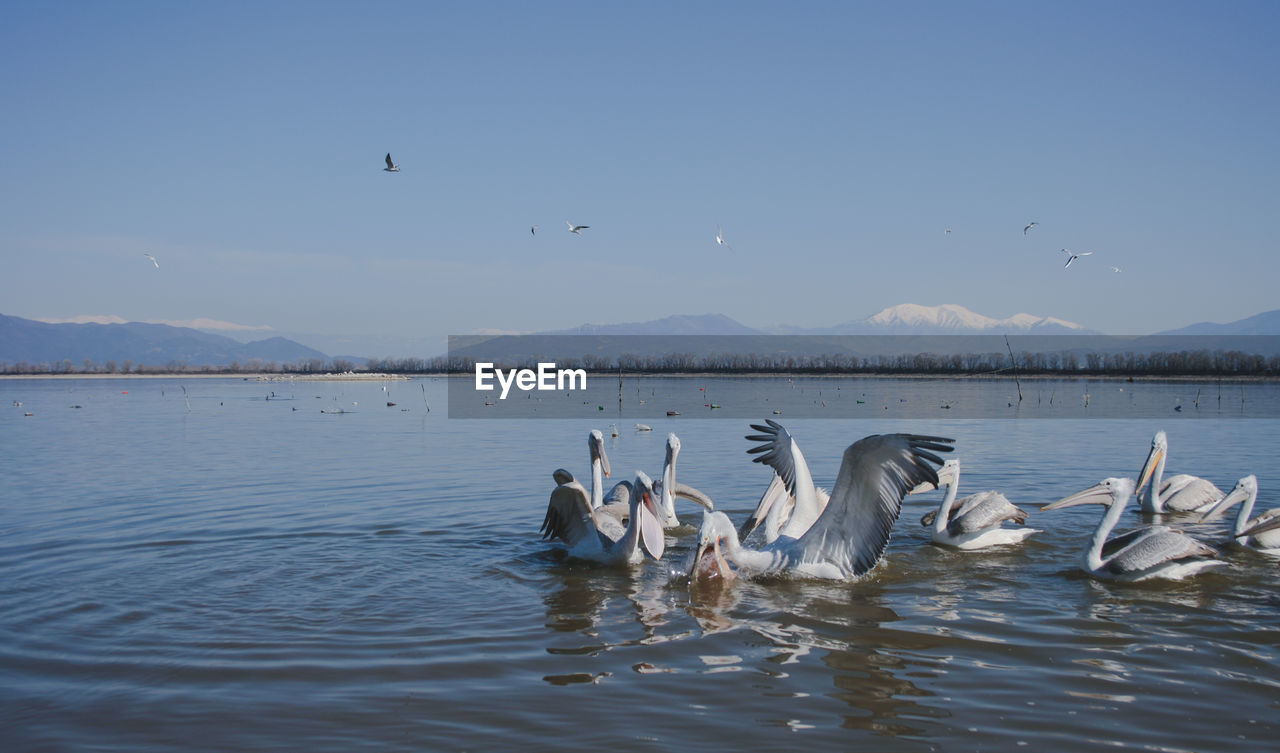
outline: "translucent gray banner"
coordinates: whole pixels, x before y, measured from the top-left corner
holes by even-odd
[[[436,365],[449,370],[449,414],[451,418],[607,418],[612,421],[639,421],[668,416],[750,418],[774,415],[810,418],[1280,418],[1280,336],[1149,336],[1135,337],[1055,335],[766,336],[530,335],[490,337],[451,337],[447,360]]]

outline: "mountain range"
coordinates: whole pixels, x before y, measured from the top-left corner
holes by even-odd
[[[309,359],[331,360],[331,355],[282,336],[247,342],[193,328],[144,323],[49,323],[0,314],[0,364],[54,364],[68,360],[77,368],[86,360],[102,365],[110,361],[161,366],[171,363],[219,367],[255,360],[287,364]],[[826,327],[801,327],[785,325],[753,329],[723,314],[675,315],[644,322],[581,325],[575,328],[535,333],[539,337],[569,335],[613,336],[617,335],[790,336],[871,335],[925,336],[930,335],[1099,335],[1079,324],[1057,318],[1021,313],[1005,318],[991,318],[955,304],[929,306],[907,303],[887,308],[871,316]],[[1156,335],[1204,335],[1235,336],[1280,335],[1280,309],[1224,324],[1200,323]],[[361,346],[359,340],[331,338],[325,342],[351,353],[384,349],[383,344]],[[451,341],[452,348],[500,339],[492,335],[476,335]],[[403,354],[418,357],[436,355],[425,351]],[[354,356],[339,356],[358,364],[364,359]],[[419,350],[427,340],[422,338],[413,350]]]
[[[571,329],[536,333],[542,335],[940,335],[963,334],[1100,334],[1081,325],[1065,320],[1022,313],[1003,319],[989,317],[955,304],[929,306],[907,303],[886,308],[872,316],[825,327],[802,327],[783,325],[761,329],[749,327],[721,314],[677,315],[640,323],[602,324],[585,324]]]
[[[31,364],[54,364],[69,360],[76,369],[86,360],[99,364],[130,361],[136,365],[163,366],[173,362],[193,366],[226,366],[235,362],[246,363],[255,359],[283,364],[312,359],[330,360],[326,354],[282,337],[274,337],[247,343],[185,327],[134,322],[120,324],[72,323],[54,324],[0,314],[0,361],[13,365],[24,362]]]

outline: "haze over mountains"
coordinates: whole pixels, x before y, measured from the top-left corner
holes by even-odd
[[[331,360],[334,356],[282,336],[247,342],[187,327],[140,323],[49,323],[0,314],[0,364],[52,364],[68,360],[78,369],[86,359],[101,365],[110,361],[161,366],[172,363],[218,367],[255,360],[285,364],[311,359]],[[808,336],[845,335],[1100,335],[1076,323],[1052,317],[1021,313],[1005,318],[988,317],[956,304],[933,306],[900,303],[871,316],[826,327],[800,327],[785,325],[755,329],[722,314],[675,315],[644,322],[581,325],[576,328],[535,333],[541,335],[785,335]],[[432,349],[429,338],[419,338],[398,346],[393,338],[345,338],[316,336],[315,345],[340,343],[344,353],[335,357],[359,361],[366,357],[430,357],[443,353],[444,345]],[[1227,324],[1203,323],[1155,334],[1162,335],[1280,335],[1280,309]],[[482,333],[474,338],[477,342],[497,333]],[[305,335],[293,335],[299,339],[312,339]]]
[[[629,334],[662,335],[696,334],[701,335],[923,335],[974,334],[1100,334],[1079,324],[1060,319],[1020,313],[1002,320],[982,315],[955,304],[928,306],[907,303],[889,307],[866,319],[852,320],[827,327],[802,327],[783,325],[761,329],[749,327],[721,314],[677,315],[647,322],[612,324],[586,324],[572,329],[540,334],[611,335]]]

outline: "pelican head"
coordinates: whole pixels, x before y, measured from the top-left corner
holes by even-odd
[[[737,530],[724,512],[708,511],[704,513],[703,522],[699,530],[699,539],[697,549],[688,574],[691,581],[719,581],[726,584],[736,578],[736,574],[723,554],[725,548],[732,550],[738,543]]]
[[[1140,494],[1162,460],[1166,457],[1168,446],[1166,434],[1162,429],[1154,435],[1151,445],[1151,449],[1140,473],[1136,487],[1135,492]]]
[[[552,475],[558,485],[562,485],[574,482],[575,478],[571,473],[564,469],[560,468],[555,470]]]
[[[1076,493],[1040,508],[1043,511],[1052,510],[1084,504],[1100,504],[1109,506],[1117,502],[1126,500],[1133,493],[1134,483],[1131,479],[1114,477],[1105,479],[1100,483],[1085,490]]]
[[[609,478],[611,472],[608,458],[604,448],[604,437],[601,431],[594,429],[590,433],[588,441],[591,461],[600,460],[604,476]]]
[[[1198,522],[1203,522],[1219,516],[1231,507],[1252,497],[1256,498],[1258,490],[1258,483],[1255,475],[1251,474],[1240,479],[1232,490],[1224,496],[1222,500],[1204,513]]]
[[[661,515],[659,502],[655,498],[652,480],[643,471],[637,470],[630,502],[632,519],[640,526],[641,541],[646,552],[656,560],[660,560],[665,549],[665,536],[661,522]]]

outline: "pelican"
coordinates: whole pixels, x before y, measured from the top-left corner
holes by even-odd
[[[714,510],[714,503],[708,495],[676,480],[676,462],[681,447],[679,439],[674,433],[669,433],[667,447],[661,476],[653,485],[655,494],[660,498],[659,506],[661,523],[664,529],[676,529],[683,525],[676,514],[674,502],[676,498],[682,498],[699,504],[708,510]],[[634,491],[633,484],[627,481],[620,481],[604,497],[604,510],[618,518],[624,523],[628,520],[630,498]]]
[[[676,482],[676,463],[681,447],[680,441],[675,433],[669,433],[661,478],[655,485],[660,495],[660,505],[662,524],[665,529],[678,528],[682,525],[675,511],[674,500],[678,496],[702,505],[707,511],[714,510],[714,505],[709,496],[693,488]]]
[[[906,434],[890,434],[865,437],[846,449],[828,505],[802,535],[793,538],[786,530],[796,524],[801,505],[799,499],[790,521],[776,540],[757,550],[741,546],[736,528],[722,511],[705,512],[697,550],[687,570],[692,580],[788,574],[825,579],[851,579],[866,574],[880,561],[901,510],[901,501],[909,490],[923,482],[938,483],[933,464],[943,463],[933,452],[951,451],[950,439]],[[789,453],[773,452],[763,456],[790,488],[795,486],[796,467],[788,463]]]
[[[156,269],[160,269],[159,268],[158,262],[154,256],[148,253],[144,253],[143,255],[152,261]]]
[[[1252,530],[1273,523],[1280,525],[1280,508],[1269,510],[1251,519],[1258,492],[1257,476],[1251,474],[1240,479],[1234,488],[1218,503],[1202,515],[1200,523],[1219,516],[1236,503],[1244,502],[1237,513],[1233,533],[1233,539],[1242,545],[1251,547],[1270,555],[1280,556],[1280,530],[1268,529],[1257,532]]]
[[[600,508],[603,503],[603,479],[610,477],[610,464],[605,450],[603,433],[598,430],[592,429],[589,434],[588,442],[592,479],[592,485],[590,495],[590,503],[593,510]]]
[[[1024,228],[1024,237],[1028,232],[1031,228],[1032,229],[1038,225],[1038,223],[1033,221],[1027,224]]]
[[[387,167],[383,170],[389,172],[399,172],[400,170],[399,166],[393,163],[391,156],[388,152],[385,158],[385,160]]]
[[[577,235],[581,235],[580,230],[587,229],[591,226],[581,225],[576,225],[566,220],[566,224],[568,225],[569,232]]]
[[[1139,475],[1137,492],[1142,511],[1146,513],[1187,512],[1205,512],[1226,495],[1209,480],[1186,474],[1178,474],[1167,479],[1163,478],[1168,448],[1166,433],[1162,430],[1154,435],[1149,454]],[[1144,488],[1148,480],[1152,481],[1150,493],[1144,495]]]
[[[1186,535],[1163,526],[1150,526],[1131,531],[1108,541],[1108,536],[1120,518],[1134,489],[1134,481],[1126,478],[1109,478],[1094,486],[1045,506],[1040,510],[1049,510],[1089,503],[1108,505],[1108,510],[1095,530],[1083,560],[1083,568],[1095,577],[1124,582],[1133,582],[1156,578],[1180,580],[1207,568],[1227,564],[1216,558],[1217,551]]]
[[[733,249],[724,239],[722,230],[718,224],[717,227],[716,240],[717,244],[725,247],[732,251]]]
[[[933,543],[958,549],[971,550],[994,546],[1019,543],[1039,530],[1030,528],[1010,529],[1001,527],[1006,519],[1024,525],[1028,514],[1009,502],[1003,494],[993,491],[984,491],[956,501],[960,471],[960,462],[955,458],[947,460],[938,472],[939,486],[946,485],[947,491],[938,509],[927,513],[921,519],[921,525],[934,526],[931,535]]]
[[[616,518],[603,511],[592,509],[586,490],[567,470],[559,469],[552,474],[558,484],[551,496],[541,530],[544,539],[559,539],[565,543],[571,556],[607,564],[639,564],[647,553],[656,560],[661,560],[665,543],[651,479],[641,471],[636,472],[634,487],[637,492],[631,496],[629,521],[625,526]]]
[[[1063,268],[1069,268],[1073,262],[1079,258],[1094,254],[1090,251],[1082,252],[1073,252],[1064,248],[1059,251],[1066,254],[1067,254],[1069,258]]]

